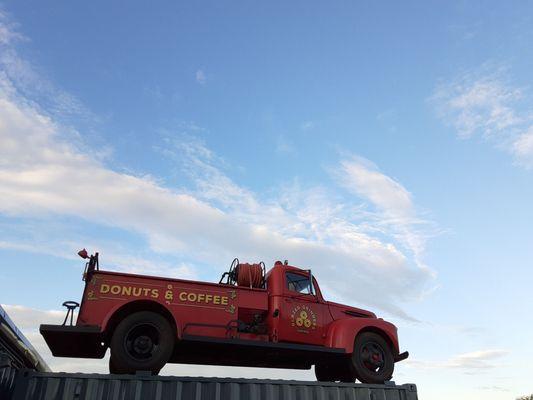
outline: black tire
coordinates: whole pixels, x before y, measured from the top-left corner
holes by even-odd
[[[166,318],[157,313],[146,311],[142,311],[130,315],[122,320],[117,326],[113,334],[110,345],[111,355],[109,367],[111,373],[120,374],[132,374],[138,371],[151,371],[155,376],[169,359],[173,351],[175,342],[175,333]]]
[[[324,382],[334,382],[336,379],[336,372],[334,368],[330,365],[323,363],[318,363],[317,365],[316,363],[314,370],[317,381]]]
[[[380,384],[391,379],[394,369],[394,358],[390,347],[386,340],[377,333],[369,332],[363,332],[356,337],[350,367],[352,367],[356,378],[364,383],[375,384]]]

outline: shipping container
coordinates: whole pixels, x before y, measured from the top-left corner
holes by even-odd
[[[417,400],[417,390],[414,384],[396,385],[392,383],[377,385],[346,383],[332,383],[299,381],[221,378],[178,377],[170,376],[93,374],[71,373],[45,373],[28,370],[21,370],[16,373],[13,391],[9,400],[124,400],[133,399],[168,400],[315,400]]]

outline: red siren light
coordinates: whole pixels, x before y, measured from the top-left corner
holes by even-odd
[[[85,259],[89,258],[89,256],[86,249],[85,248],[81,250],[77,253],[81,258]]]

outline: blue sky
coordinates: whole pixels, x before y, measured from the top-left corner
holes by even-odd
[[[61,319],[60,302],[80,297],[82,264],[75,254],[82,246],[101,253],[103,266],[112,269],[216,281],[235,256],[252,261],[284,259],[313,270],[328,298],[371,309],[400,326],[400,343],[412,353],[409,360],[397,365],[396,382],[417,382],[421,398],[505,399],[533,391],[528,383],[532,357],[529,289],[533,276],[530,267],[533,251],[533,167],[532,6],[524,2],[282,3],[162,3],[148,7],[140,2],[29,3],[7,1],[0,8],[0,268],[3,305],[56,370],[105,371],[106,362],[52,359],[36,331],[39,323]],[[288,377],[286,371],[170,366],[167,373],[273,377]],[[312,377],[310,372],[289,372],[294,379]]]

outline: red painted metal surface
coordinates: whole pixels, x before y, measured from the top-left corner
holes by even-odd
[[[184,333],[192,335],[204,335],[216,337],[226,337],[224,329],[203,327],[199,324],[225,326],[231,321],[238,319],[242,315],[252,312],[266,312],[268,308],[268,294],[266,290],[202,282],[144,276],[103,271],[99,271],[92,274],[86,285],[78,318],[77,325],[99,325],[104,332],[112,316],[123,307],[133,302],[148,302],[157,303],[168,310],[173,317],[177,331],[178,339]],[[187,327],[188,324],[198,324]]]

